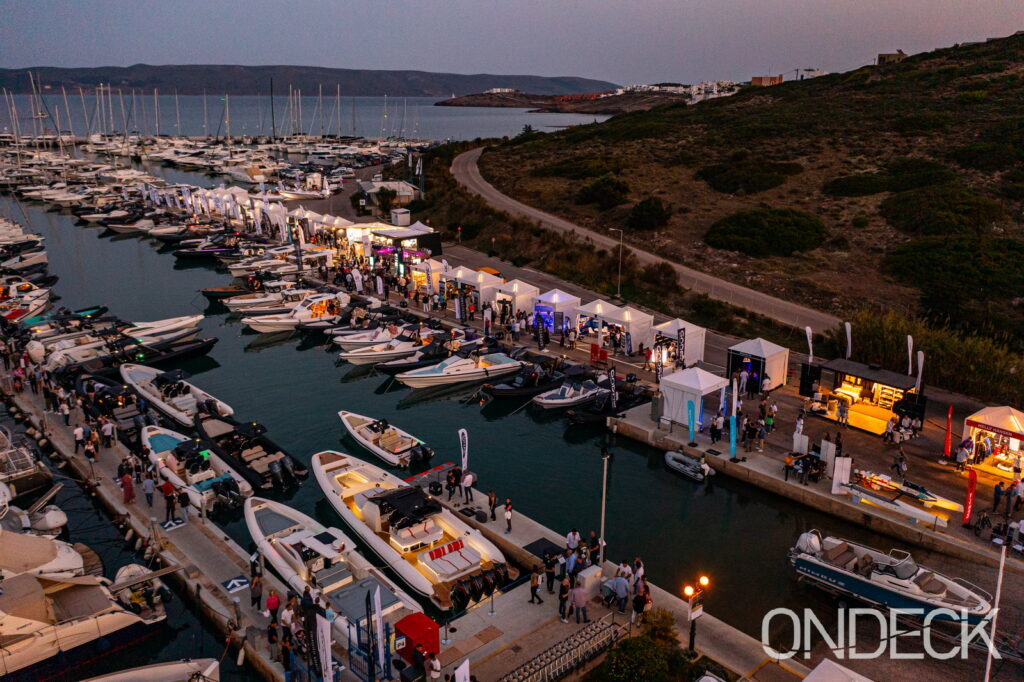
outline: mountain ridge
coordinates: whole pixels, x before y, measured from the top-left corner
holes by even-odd
[[[247,95],[268,94],[272,78],[276,94],[285,94],[290,86],[308,95],[316,94],[320,86],[333,95],[339,85],[343,96],[408,96],[445,97],[475,93],[494,88],[512,88],[544,95],[589,93],[613,89],[616,85],[606,81],[570,76],[540,76],[520,74],[461,74],[415,70],[346,69],[295,65],[221,65],[209,64],[161,65],[135,64],[130,66],[0,68],[0,87],[18,93],[31,92],[29,72],[50,92],[64,88],[77,92],[78,87],[90,92],[101,84],[116,88],[150,90],[157,88],[167,94],[177,92],[184,95],[211,94]]]

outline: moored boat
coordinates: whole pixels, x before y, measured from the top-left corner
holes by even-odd
[[[299,478],[308,475],[308,469],[266,436],[266,428],[255,422],[239,422],[227,416],[210,414],[200,409],[196,414],[194,425],[204,444],[236,472],[246,479],[256,489],[289,488],[299,483]]]
[[[491,353],[486,355],[467,358],[453,356],[435,365],[412,370],[397,374],[396,378],[403,383],[414,388],[425,387],[485,380],[514,373],[526,363],[501,353]]]
[[[229,405],[200,389],[188,381],[188,375],[181,370],[164,371],[143,365],[127,363],[120,366],[119,371],[123,380],[145,398],[161,412],[183,426],[189,427],[193,425],[196,412],[202,407],[209,412],[226,416],[233,415],[233,410]]]
[[[364,448],[391,465],[405,467],[411,464],[422,464],[428,462],[433,455],[433,450],[422,441],[383,420],[379,420],[343,410],[337,413],[348,433]]]
[[[192,506],[199,510],[212,511],[219,505],[230,508],[239,506],[245,497],[253,495],[252,486],[244,477],[229,466],[215,453],[201,447],[198,440],[159,426],[144,426],[140,440],[148,459],[163,479],[170,481],[176,487],[185,491]]]
[[[698,482],[702,482],[709,476],[714,474],[714,470],[709,467],[702,459],[695,458],[678,451],[665,451],[664,456],[665,464],[671,469],[689,478]]]

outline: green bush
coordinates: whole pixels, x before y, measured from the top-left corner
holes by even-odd
[[[784,183],[787,176],[795,175],[803,171],[803,167],[795,163],[783,163],[757,159],[742,154],[726,162],[707,166],[696,172],[695,177],[704,181],[716,191],[733,194],[742,191],[749,195],[776,187]]]
[[[855,228],[861,229],[865,228],[870,224],[870,220],[867,216],[862,214],[858,214],[853,217],[851,221],[851,225]]]
[[[950,125],[951,121],[950,117],[946,115],[928,112],[905,115],[895,120],[892,125],[893,129],[900,133],[908,135],[940,131],[946,129]]]
[[[980,234],[988,230],[991,224],[1005,217],[998,203],[976,194],[964,186],[952,184],[915,189],[898,193],[887,198],[880,204],[880,214],[896,229],[911,235],[946,235],[964,233]]]
[[[609,173],[599,177],[579,190],[576,196],[576,202],[580,204],[595,204],[604,211],[624,202],[628,196],[629,186],[623,179]]]
[[[985,90],[973,90],[959,93],[956,97],[955,100],[957,104],[973,105],[985,102],[988,98],[989,93]]]
[[[836,177],[825,184],[822,189],[824,193],[833,196],[849,197],[866,196],[888,191],[892,179],[889,174],[880,172],[871,172]]]
[[[895,192],[951,182],[956,179],[956,173],[943,164],[931,160],[916,158],[901,158],[888,163],[885,171],[862,173],[837,177],[824,185],[823,192],[833,196],[866,196],[888,191]]]
[[[626,221],[628,227],[635,231],[644,231],[657,229],[667,225],[673,213],[671,205],[667,204],[657,197],[648,197],[639,202],[632,207]]]
[[[607,655],[606,679],[610,682],[659,682],[667,677],[669,669],[665,648],[646,636],[639,636],[620,641]]]
[[[961,147],[950,152],[949,157],[963,167],[986,171],[1002,170],[1011,166],[1017,161],[1018,153],[1011,144],[1004,142],[978,142]]]
[[[406,207],[410,212],[411,214],[415,214],[427,209],[429,205],[425,200],[421,199],[413,199]]]
[[[827,234],[827,228],[819,218],[813,215],[790,209],[757,209],[742,211],[722,219],[713,224],[705,235],[704,241],[712,247],[742,252],[755,257],[778,256],[789,256],[796,252],[812,250],[822,244]]]
[[[598,157],[576,157],[562,160],[538,166],[530,171],[530,175],[534,177],[561,177],[571,179],[582,179],[593,178],[608,174],[616,174],[622,169],[616,159],[609,159]]]

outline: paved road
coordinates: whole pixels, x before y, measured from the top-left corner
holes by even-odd
[[[675,269],[683,286],[725,302],[765,315],[785,324],[800,328],[808,326],[819,332],[838,324],[840,320],[834,316],[779,299],[673,262],[627,243],[624,247],[631,251],[642,265],[657,263],[667,263]],[[518,201],[500,192],[481,176],[477,162],[484,148],[476,148],[454,158],[451,171],[456,180],[470,191],[480,196],[495,208],[538,223],[550,229],[583,237],[612,252],[619,247],[619,242],[612,237],[592,231]]]

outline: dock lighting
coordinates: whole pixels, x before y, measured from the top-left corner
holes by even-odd
[[[688,598],[692,597],[695,592],[695,588],[690,585],[686,585],[683,590],[684,595]]]
[[[699,583],[702,588],[706,588],[708,587],[710,583],[710,579],[706,576],[702,575],[699,579]]]
[[[683,594],[688,599],[690,628],[689,635],[689,649],[695,652],[696,622],[703,612],[703,603],[704,595],[710,584],[710,578],[705,575],[700,575],[696,582],[696,586],[686,584],[683,589]]]

